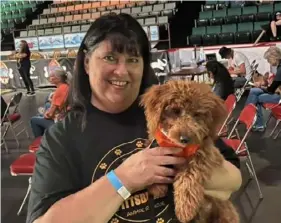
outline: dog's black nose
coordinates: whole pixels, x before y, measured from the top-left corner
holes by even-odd
[[[184,144],[186,144],[191,140],[186,136],[180,136],[180,142]]]

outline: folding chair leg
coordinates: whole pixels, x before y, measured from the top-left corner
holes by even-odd
[[[252,180],[254,177],[254,175],[252,170],[248,163],[249,162],[246,162],[246,166],[248,170],[250,177]]]
[[[274,139],[278,139],[277,138],[281,132],[281,128],[276,135],[275,135],[273,139],[276,140]]]
[[[28,131],[25,129],[25,133],[26,133],[28,140],[30,137]]]
[[[1,146],[4,145],[6,152],[7,154],[9,152],[8,149],[6,142],[4,137],[0,140],[3,140],[1,142]]]
[[[262,199],[263,199],[263,196],[260,186],[258,179],[256,175],[255,169],[251,159],[250,153],[249,153],[247,149],[249,164],[251,166],[249,166],[252,171],[251,171],[253,175],[253,177],[256,182],[259,194],[259,198]]]
[[[272,112],[270,112],[269,116],[265,124],[265,126],[266,128],[269,122],[272,117]]]
[[[277,120],[276,124],[269,136],[270,138],[272,136],[278,126],[280,122],[281,121]]]
[[[27,191],[27,192],[21,205],[17,213],[18,217],[20,215],[25,204],[30,193],[31,189],[31,176],[29,179],[29,185]]]
[[[19,142],[16,134],[13,128],[13,126],[11,126],[11,128],[12,134],[13,134],[17,144],[17,148],[21,147],[20,146],[20,143]]]

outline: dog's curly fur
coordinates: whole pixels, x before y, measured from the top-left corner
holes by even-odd
[[[181,223],[186,223],[194,219],[196,223],[238,223],[239,219],[238,215],[234,207],[230,201],[224,201],[204,195],[204,183],[211,177],[212,169],[221,166],[224,159],[217,148],[214,145],[214,140],[217,136],[217,130],[224,120],[226,113],[223,101],[213,93],[208,85],[201,83],[182,81],[170,81],[165,84],[151,87],[143,96],[140,104],[144,107],[147,120],[149,138],[152,140],[160,124],[170,139],[178,144],[182,144],[180,138],[184,136],[189,138],[191,144],[199,144],[200,148],[193,157],[187,158],[186,164],[180,167],[174,182],[174,192],[175,212],[178,219]],[[154,185],[149,190],[156,198],[166,193],[167,189],[166,185]]]

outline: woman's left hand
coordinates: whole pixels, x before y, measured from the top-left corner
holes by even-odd
[[[47,119],[51,119],[51,117],[49,113],[50,112],[45,112],[44,114],[44,118]]]
[[[214,170],[210,179],[205,185],[205,194],[222,200],[228,200],[233,192],[237,191],[240,187],[242,183],[242,178],[240,170],[234,166],[234,165],[229,162],[225,160],[221,168],[218,168]]]
[[[261,83],[259,82],[255,82],[254,85],[255,87],[260,88],[261,87]]]

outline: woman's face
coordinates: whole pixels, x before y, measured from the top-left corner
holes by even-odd
[[[58,75],[54,75],[56,74],[52,72],[49,77],[49,81],[51,84],[58,85],[56,84],[60,83],[60,78],[56,76]]]
[[[25,43],[24,42],[20,42],[20,47],[19,45],[20,49],[23,49],[25,45]]]
[[[101,110],[111,113],[118,113],[123,111],[130,107],[137,97],[139,93],[144,69],[143,60],[141,56],[134,56],[124,53],[113,52],[110,42],[105,40],[99,44],[97,48],[85,59],[85,69],[88,75],[92,92],[92,104]]]
[[[271,57],[270,56],[267,60],[270,65],[273,66],[277,66],[278,64],[278,60],[275,59]]]

